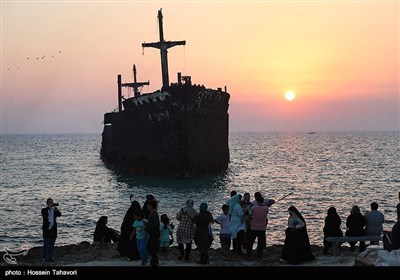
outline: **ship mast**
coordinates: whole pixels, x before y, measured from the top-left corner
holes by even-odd
[[[133,72],[134,82],[132,83],[124,83],[120,85],[123,87],[132,87],[134,90],[134,97],[140,96],[139,87],[141,87],[145,85],[149,85],[150,84],[148,80],[148,82],[137,82],[136,71],[136,67],[134,63],[133,68]]]
[[[164,41],[163,26],[163,19],[162,10],[161,8],[158,12],[159,28],[160,37],[160,41],[159,42],[151,43],[143,43],[142,48],[149,47],[160,49],[161,61],[162,80],[163,84],[163,88],[165,88],[169,86],[168,64],[167,53],[169,48],[179,45],[185,45],[187,41]]]

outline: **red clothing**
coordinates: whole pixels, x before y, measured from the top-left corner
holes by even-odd
[[[251,208],[252,214],[252,218],[250,230],[266,230],[266,225],[267,217],[269,210],[268,206],[262,205],[257,204]]]

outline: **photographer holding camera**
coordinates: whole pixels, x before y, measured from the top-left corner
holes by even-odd
[[[53,256],[54,247],[57,236],[57,225],[56,218],[61,216],[61,212],[59,211],[57,207],[59,204],[54,202],[52,198],[48,198],[46,202],[47,206],[41,210],[41,212],[43,219],[43,224],[42,228],[43,236],[42,259],[42,261],[50,262],[54,261]]]

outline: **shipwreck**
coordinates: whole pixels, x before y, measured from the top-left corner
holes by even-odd
[[[117,75],[118,93],[118,109],[111,112],[105,113],[100,156],[106,166],[117,171],[145,175],[189,177],[215,174],[225,171],[228,167],[230,159],[228,140],[229,128],[229,116],[228,111],[230,95],[225,88],[210,89],[198,84],[192,84],[191,76],[184,76],[177,72],[177,83],[169,83],[167,52],[169,48],[186,44],[186,41],[164,41],[162,9],[158,13],[159,35],[159,41],[154,43],[143,43],[142,48],[155,48],[160,50],[161,58],[162,86],[160,90],[146,94],[141,94],[140,88],[150,82],[137,82],[135,65],[133,69],[133,82],[122,83],[121,75]],[[135,95],[126,99],[122,97],[122,87],[131,87]]]

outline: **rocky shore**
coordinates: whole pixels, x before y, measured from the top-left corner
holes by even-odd
[[[117,250],[117,243],[112,244],[92,243],[85,241],[78,244],[74,244],[56,247],[54,255],[56,261],[49,263],[41,262],[41,247],[34,247],[30,249],[27,255],[16,256],[18,266],[112,266],[140,266],[140,261],[130,261],[125,257],[120,255]],[[253,256],[250,260],[246,260],[245,256],[239,256],[232,253],[225,256],[220,249],[209,249],[210,264],[206,266],[232,266],[236,267],[261,266],[326,266],[354,266],[359,252],[351,252],[349,247],[342,246],[339,256],[323,255],[323,248],[312,244],[312,250],[316,260],[296,265],[291,265],[280,260],[282,249],[282,245],[273,245],[267,247],[261,261],[257,260],[255,251],[252,255]],[[160,266],[203,266],[196,263],[200,259],[198,250],[192,250],[190,261],[178,260],[178,250],[177,246],[171,246],[166,254],[159,254],[159,262]],[[9,266],[11,265],[2,260],[2,266]],[[357,265],[365,265],[358,261]],[[370,260],[366,265],[372,265]]]

